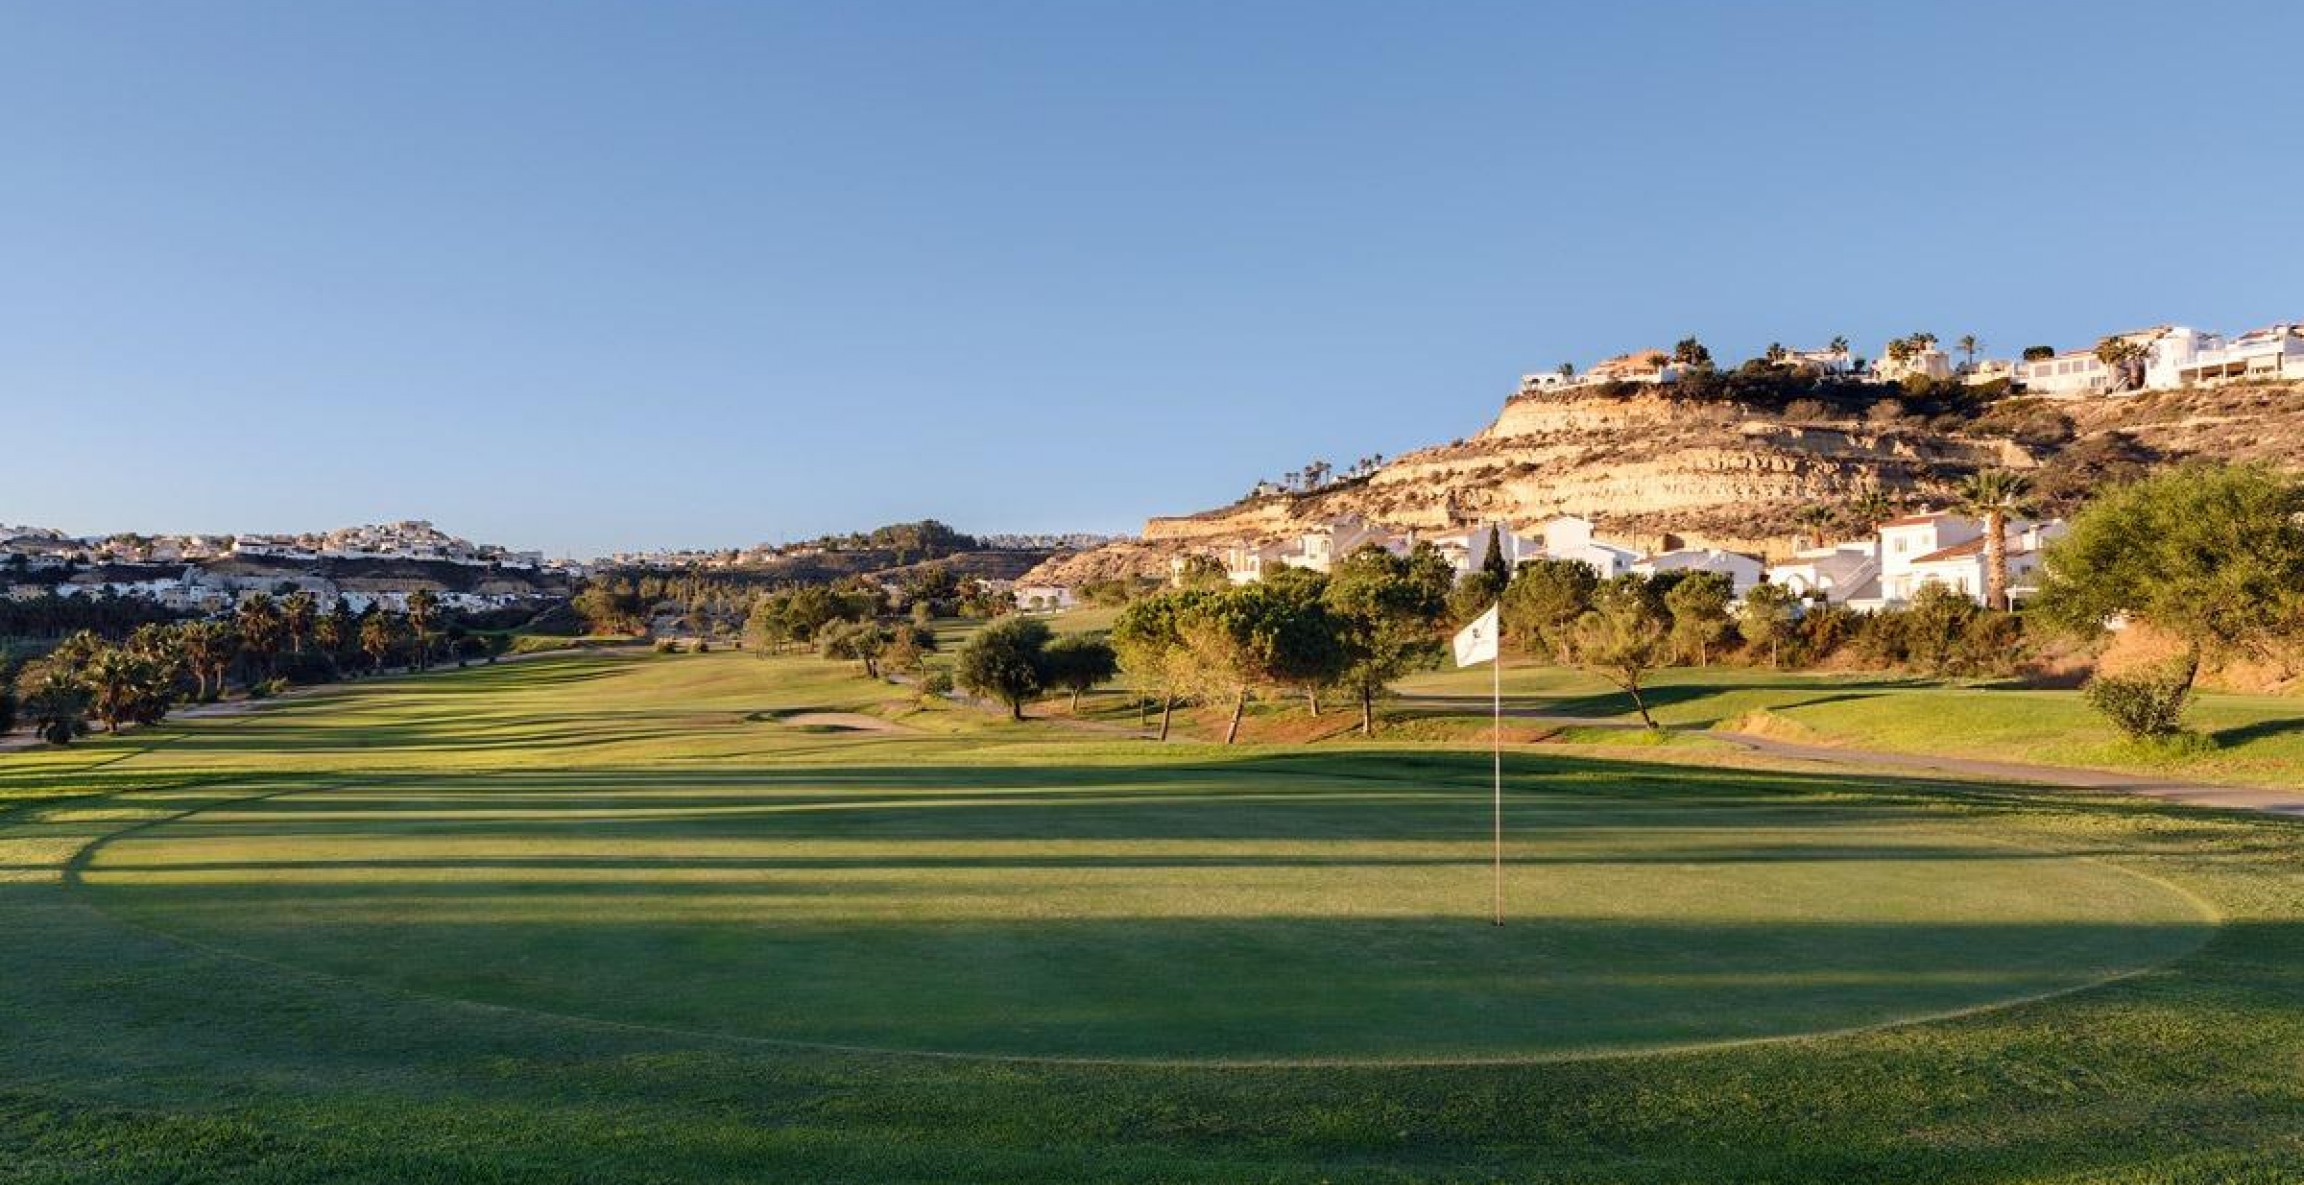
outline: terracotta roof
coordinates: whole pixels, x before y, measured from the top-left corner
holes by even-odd
[[[1974,556],[1983,552],[1986,540],[1980,537],[1973,540],[1941,549],[1913,559],[1909,562],[1916,565]],[[2029,553],[2029,549],[2012,540],[2007,551],[2007,556],[2012,559]]]
[[[1980,538],[1941,549],[1915,558],[1909,563],[1918,564],[1954,559],[1979,554],[1984,548],[1985,539]]]

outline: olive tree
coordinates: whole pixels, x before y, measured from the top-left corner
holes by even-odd
[[[998,620],[980,630],[963,645],[955,658],[954,679],[967,692],[1006,704],[1013,720],[1023,720],[1022,705],[1037,696],[1047,685],[1045,652],[1052,634],[1045,621],[1033,617],[1009,616]]]
[[[2044,558],[2042,588],[2030,607],[2051,622],[2091,636],[2115,621],[2140,622],[2176,640],[2181,653],[2158,679],[2167,709],[2137,717],[2165,721],[2148,731],[2171,732],[2204,663],[2261,655],[2304,632],[2304,486],[2266,466],[2200,462],[2106,489],[2077,515],[2067,536],[2051,544]],[[2101,694],[2091,699],[2101,707],[2130,697]]]

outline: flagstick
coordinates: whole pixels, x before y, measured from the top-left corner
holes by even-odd
[[[1501,791],[1501,649],[1500,638],[1496,654],[1492,661],[1492,689],[1493,839],[1495,913],[1494,924],[1500,927],[1504,924]]]

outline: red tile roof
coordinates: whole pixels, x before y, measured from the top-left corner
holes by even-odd
[[[1928,563],[1976,555],[1984,550],[1985,541],[1982,537],[1941,549],[1915,558],[1909,562],[1915,564]]]
[[[1914,565],[1962,558],[1977,555],[1984,551],[1986,540],[1982,537],[1925,554],[1910,561]],[[2006,554],[2012,559],[2029,553],[2029,549],[2021,545],[2017,540],[2010,539]]]

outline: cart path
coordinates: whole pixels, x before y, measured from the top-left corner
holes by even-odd
[[[2181,781],[2128,772],[1960,757],[1883,751],[1846,746],[1802,743],[1735,731],[1702,730],[1690,733],[1729,743],[1761,755],[1867,770],[1935,774],[1974,780],[2024,782],[2069,788],[2132,794],[2187,805],[2304,816],[2304,790]],[[1556,714],[1507,702],[1502,713],[1512,719],[1563,728],[1639,729],[1639,723],[1600,718]],[[1409,696],[1402,702],[1428,708],[1468,712],[1488,709],[1488,699],[1475,696]]]

